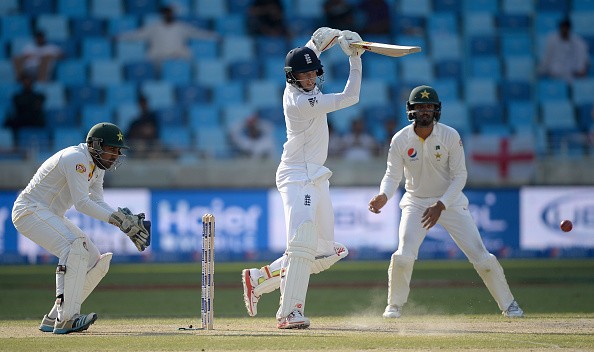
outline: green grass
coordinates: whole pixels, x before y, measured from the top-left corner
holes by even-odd
[[[251,266],[258,267],[264,263],[221,263],[216,266],[215,331],[177,331],[177,327],[199,324],[200,296],[200,264],[113,264],[107,276],[83,305],[83,312],[95,311],[100,318],[87,332],[65,336],[44,334],[36,330],[41,318],[53,304],[54,282],[54,266],[0,266],[0,350],[155,350],[352,350],[437,349],[447,350],[468,349],[493,350],[509,349],[536,350],[559,348],[594,350],[594,260],[507,260],[502,263],[512,291],[527,315],[526,319],[512,320],[503,318],[496,305],[471,265],[465,261],[420,261],[415,264],[410,297],[402,319],[387,321],[381,318],[387,294],[387,262],[340,262],[328,271],[311,277],[306,313],[312,320],[312,328],[304,331],[280,331],[276,329],[274,316],[278,305],[279,291],[263,296],[258,307],[258,318],[248,318],[243,303],[240,275],[241,269]]]

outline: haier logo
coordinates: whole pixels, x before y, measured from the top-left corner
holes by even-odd
[[[544,224],[549,228],[553,230],[560,235],[567,236],[590,233],[589,234],[594,236],[594,191],[586,191],[584,192],[578,192],[560,197],[554,199],[544,206],[540,216]],[[559,223],[565,219],[572,220],[574,228],[570,233],[563,233],[559,228]]]
[[[234,206],[226,206],[221,198],[213,198],[209,204],[191,206],[187,200],[180,200],[175,202],[167,200],[161,200],[157,207],[159,233],[162,235],[160,245],[163,251],[179,251],[184,252],[200,250],[201,242],[199,236],[202,232],[202,216],[206,213],[214,213],[216,218],[216,250],[246,251],[255,249],[258,230],[258,222],[264,210],[258,205],[250,205],[246,207]]]

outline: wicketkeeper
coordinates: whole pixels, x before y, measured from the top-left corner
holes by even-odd
[[[63,149],[52,156],[41,165],[27,186],[20,194],[15,202],[12,213],[12,221],[19,232],[57,257],[59,262],[56,271],[56,297],[54,305],[48,314],[44,316],[39,329],[44,332],[52,332],[56,334],[64,334],[86,330],[98,318],[96,313],[80,314],[81,305],[108,271],[112,253],[101,254],[96,246],[82,230],[63,215],[72,205],[79,212],[119,227],[130,239],[139,251],[144,251],[150,244],[150,222],[144,220],[144,213],[134,215],[126,208],[114,209],[104,201],[103,186],[105,171],[115,170],[121,159],[123,149],[128,149],[122,132],[116,125],[109,123],[99,123],[90,129],[85,143]]]

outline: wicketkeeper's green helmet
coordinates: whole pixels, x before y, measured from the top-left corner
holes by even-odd
[[[441,113],[441,103],[439,99],[438,95],[435,89],[431,87],[426,85],[422,85],[415,88],[411,91],[409,98],[406,104],[407,116],[410,121],[413,121],[415,118],[415,113],[414,104],[432,104],[435,106],[434,117],[435,121],[439,121]]]
[[[99,146],[104,146],[104,145],[122,148],[127,150],[129,147],[125,142],[124,135],[119,127],[112,123],[104,122],[97,124],[90,129],[88,133],[86,141],[93,144],[96,149],[101,149],[96,147],[98,143]]]

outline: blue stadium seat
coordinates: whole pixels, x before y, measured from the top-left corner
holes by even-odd
[[[583,78],[574,80],[571,84],[572,97],[572,101],[577,105],[594,103],[594,78]]]
[[[529,32],[531,29],[531,18],[529,15],[511,14],[507,14],[503,13],[496,16],[498,32],[503,33],[515,34],[523,32]]]
[[[549,144],[553,155],[558,155],[581,158],[585,155],[585,146],[580,137],[583,133],[576,128],[569,127],[565,128],[557,128],[548,130],[548,134]]]
[[[216,59],[219,57],[218,50],[219,52],[218,46],[218,42],[209,40],[190,40],[189,47],[193,57],[199,60],[210,59]]]
[[[81,60],[61,60],[57,62],[56,69],[56,77],[58,81],[66,85],[75,85],[84,84],[88,81],[87,74],[87,68],[85,63]]]
[[[220,122],[219,109],[211,104],[198,104],[190,107],[188,119],[189,117],[188,127],[194,130],[199,129],[205,127],[222,127]]]
[[[252,60],[254,57],[254,39],[250,37],[246,36],[229,36],[224,38],[222,45],[222,59],[226,62],[231,62],[241,60]]]
[[[70,105],[78,106],[91,105],[98,105],[102,103],[102,89],[93,86],[83,85],[78,86],[69,86],[67,89],[68,100]]]
[[[88,62],[99,60],[110,60],[112,57],[112,52],[111,43],[106,39],[94,37],[90,38],[83,38],[81,45],[81,49],[82,59]]]
[[[469,54],[473,56],[490,55],[498,55],[497,39],[495,36],[483,35],[471,35],[469,38]]]
[[[507,104],[507,120],[510,127],[516,131],[522,130],[526,130],[530,129],[537,124],[538,114],[536,107],[533,101],[512,101]]]
[[[586,11],[575,12],[571,15],[572,27],[572,31],[582,36],[589,36],[594,35],[594,27],[592,24],[592,20],[594,17],[594,9]]]
[[[503,116],[503,109],[500,104],[478,105],[470,106],[470,116],[472,120],[473,128],[474,130],[482,132],[482,127],[489,125],[501,125],[505,123]]]
[[[175,92],[176,102],[185,106],[195,105],[193,104],[208,103],[210,100],[210,88],[196,84],[187,84],[185,85],[175,85]]]
[[[91,13],[93,17],[102,18],[106,18],[115,19],[120,17],[123,13],[123,7],[122,0],[91,0]]]
[[[68,59],[74,59],[78,60],[80,59],[78,51],[78,44],[76,40],[72,39],[67,39],[67,40],[56,42],[55,44],[59,46],[62,51],[63,57],[63,58]]]
[[[173,106],[174,102],[174,94],[172,85],[170,83],[163,81],[146,81],[142,83],[140,89],[142,94],[146,97],[149,102],[149,106],[154,109],[167,108]]]
[[[433,8],[434,12],[449,12],[460,13],[461,9],[462,9],[461,6],[462,2],[458,0],[433,0]]]
[[[483,13],[481,12],[496,13],[498,10],[498,0],[463,0],[463,11],[468,12],[473,12],[473,16],[476,12]]]
[[[66,102],[64,88],[61,83],[53,82],[46,82],[44,83],[36,83],[37,89],[45,95],[44,109],[45,108],[49,109],[54,108],[60,108],[64,106]]]
[[[426,14],[431,12],[431,0],[401,0],[399,6],[398,13],[406,15],[410,15],[425,16]]]
[[[167,60],[162,63],[161,68],[161,79],[166,81],[175,85],[186,84],[191,83],[192,74],[191,70],[190,62],[186,60]]]
[[[50,136],[50,130],[45,128],[26,127],[18,130],[17,135],[17,144],[19,148],[26,149],[35,149],[39,151],[44,151],[49,149],[51,145],[50,144],[51,139]]]
[[[86,18],[72,18],[71,21],[72,29],[72,33],[76,39],[83,40],[87,38],[95,37],[100,38],[104,36],[104,24],[102,20],[97,18],[88,17]],[[103,40],[107,41],[106,39]]]
[[[419,46],[422,48],[427,48],[427,43],[424,36],[399,35],[398,35],[394,41],[396,43],[399,45],[412,46]],[[423,51],[415,53],[413,57],[415,58],[424,57],[429,54],[424,50]]]
[[[289,17],[285,17],[285,25],[288,26],[288,31],[292,36],[311,35],[316,28],[317,20],[311,17],[295,16],[291,16]]]
[[[227,12],[227,1],[211,0],[194,0],[195,15],[200,18],[209,19],[214,19],[226,16]]]
[[[30,37],[32,33],[31,32],[31,25],[29,17],[21,15],[10,15],[8,16],[4,16],[0,19],[2,23],[2,28],[1,32],[4,39],[10,39],[26,37]],[[13,55],[15,52],[13,49]]]
[[[16,82],[16,79],[14,69],[12,63],[8,60],[0,60],[0,81],[5,82]]]
[[[230,80],[238,80],[243,82],[247,82],[259,79],[261,77],[260,66],[259,62],[255,60],[248,59],[239,60],[230,62],[229,64]]]
[[[45,14],[49,14],[54,12],[54,5],[53,0],[22,0],[21,8],[22,12],[27,14],[30,16],[37,16]]]
[[[589,131],[594,125],[594,118],[592,117],[593,107],[594,103],[588,103],[577,106],[577,121],[578,127],[583,131]]]
[[[454,35],[458,35],[459,31],[459,19],[457,13],[451,12],[436,12],[431,15],[427,20],[427,31],[430,36],[435,35],[447,35],[445,34]]]
[[[477,105],[488,104],[497,104],[497,92],[496,83],[493,79],[478,78],[474,78],[466,80],[464,89],[465,99],[469,107]]]
[[[192,0],[161,0],[161,6],[170,6],[174,9],[174,13],[179,17],[184,18],[192,16],[191,10],[193,7]]]
[[[242,14],[247,13],[248,10],[252,2],[252,0],[229,0],[228,3],[228,9],[229,13],[234,14]]]
[[[357,104],[352,106],[347,109],[343,109],[337,110],[328,114],[329,121],[337,132],[342,135],[348,132],[350,129],[352,121],[362,117],[364,113],[364,111],[360,104]]]
[[[270,57],[264,59],[263,71],[263,78],[266,79],[276,81],[280,83],[285,83],[284,65],[284,61],[285,61],[284,57]],[[324,61],[325,74],[328,69],[329,62]],[[366,71],[366,73],[370,71]]]
[[[574,111],[572,104],[568,101],[550,101],[541,103],[542,122],[547,129],[576,128],[577,125]]]
[[[326,67],[330,66],[330,69],[326,69],[324,72],[333,80],[342,80],[347,79],[349,74],[350,66],[349,62],[345,60],[341,60],[333,63],[331,65],[327,65]]]
[[[385,80],[378,80],[364,79],[361,86],[360,97],[359,103],[357,104],[364,108],[368,106],[379,105],[385,105],[389,103],[389,87]]]
[[[127,15],[126,16],[110,18],[107,23],[107,34],[111,36],[115,36],[125,32],[134,30],[138,29],[139,25],[138,17]],[[100,2],[102,0],[97,0]]]
[[[257,109],[249,105],[244,105],[238,104],[236,105],[229,105],[222,108],[222,118],[223,126],[227,129],[234,125],[240,121],[243,121],[247,118],[253,115],[257,112]]]
[[[87,17],[88,13],[87,1],[73,0],[57,0],[57,13],[69,17]]]
[[[470,71],[471,77],[482,78],[488,78],[496,80],[500,80],[502,76],[501,64],[498,56],[478,56],[470,58]]]
[[[459,35],[441,34],[436,34],[429,37],[431,48],[431,56],[433,60],[454,59],[458,59],[462,57],[462,46]],[[426,50],[424,47],[422,50]]]
[[[424,34],[426,26],[426,21],[424,16],[400,15],[395,15],[392,19],[392,34],[395,36],[419,36]],[[409,44],[403,44],[398,41],[395,42],[401,45],[411,45]]]
[[[504,57],[505,75],[504,75],[506,79],[529,81],[532,82],[535,78],[535,61],[533,56],[515,56],[511,57]]]
[[[49,41],[60,41],[68,39],[69,35],[70,35],[68,21],[66,17],[61,15],[48,14],[44,14],[39,16],[36,20],[36,28],[41,31],[45,33],[46,39]]]
[[[294,7],[293,9],[296,15],[302,17],[309,17],[317,19],[324,16],[323,4],[325,0],[301,0],[294,3]]]
[[[534,1],[529,1],[507,0],[503,0],[501,6],[502,12],[512,14],[533,15],[534,11]]]
[[[188,128],[180,126],[161,126],[160,136],[161,140],[166,148],[176,151],[186,151],[190,149],[192,145],[192,136],[191,132]]]
[[[280,85],[272,81],[262,80],[255,80],[246,85],[247,91],[247,102],[252,106],[258,108],[269,106],[282,106],[282,96],[283,92]]]
[[[275,56],[279,56],[284,58],[289,50],[287,41],[283,37],[257,36],[256,39],[256,51],[259,55],[263,55],[266,57]]]
[[[532,90],[532,85],[529,81],[513,80],[507,80],[500,82],[499,87],[500,96],[503,101],[507,103],[514,101],[530,101],[533,99]]]
[[[138,61],[142,61],[146,59],[146,43],[142,41],[115,41],[115,57],[118,61],[122,63],[126,63]]]
[[[11,130],[7,128],[0,127],[0,151],[4,150],[8,151],[13,149],[15,144],[12,130]],[[3,159],[4,155],[0,155]]]
[[[529,33],[515,32],[517,33],[509,33],[500,35],[500,45],[501,53],[504,57],[515,56],[529,56],[533,55],[533,46],[534,48],[532,37]]]
[[[261,118],[269,121],[278,126],[285,126],[284,114],[282,106],[268,106],[270,107],[265,107],[258,109],[258,113]]]
[[[233,13],[225,16],[219,17],[214,19],[215,21],[214,27],[217,33],[219,33],[222,35],[247,35],[246,28],[245,13]]]
[[[436,60],[434,64],[435,74],[436,78],[441,79],[460,79],[462,76],[462,64],[460,60],[452,59],[447,59],[445,60]]]
[[[545,35],[553,31],[556,31],[558,26],[558,22],[564,17],[564,13],[550,12],[545,12],[539,11],[535,13],[536,17],[534,23],[533,30],[536,36]]]
[[[206,157],[213,158],[225,158],[231,156],[230,144],[227,138],[226,132],[222,129],[217,127],[206,127],[202,128],[195,129],[195,135],[196,139],[195,144],[200,154]]]
[[[19,12],[19,0],[5,0],[0,2],[0,15],[4,16],[10,14]]]
[[[434,76],[432,62],[425,57],[418,57],[412,58],[411,59],[399,61],[400,67],[401,78],[404,82],[416,84],[417,83],[422,84],[426,84],[434,80]]]
[[[230,82],[221,84],[214,86],[213,91],[213,103],[218,106],[221,107],[233,104],[242,104],[245,100],[245,94],[243,84],[239,82],[235,81]]]
[[[10,102],[12,98],[13,95],[18,91],[19,91],[20,87],[17,83],[0,80],[0,101],[3,102]]]
[[[47,125],[54,128],[71,127],[78,127],[79,125],[78,116],[74,107],[70,105],[61,108],[49,109],[45,110],[45,117]]]
[[[126,0],[125,3],[125,12],[131,14],[139,16],[154,14],[158,12],[157,0]]]
[[[53,143],[52,147],[54,152],[65,148],[70,146],[74,146],[84,142],[85,140],[87,131],[82,131],[80,128],[72,126],[65,127],[53,129]]]
[[[155,69],[152,63],[148,61],[137,61],[124,64],[124,76],[125,80],[136,83],[140,83],[145,81],[152,80],[156,79],[156,74]]]
[[[185,108],[178,106],[169,106],[171,107],[162,108],[157,110],[157,116],[160,126],[185,126]]]
[[[228,76],[227,67],[226,63],[216,59],[210,59],[206,60],[200,60],[196,63],[195,68],[195,78],[197,83],[210,87],[217,85],[223,84],[228,81]]]
[[[458,80],[454,79],[439,79],[429,83],[438,93],[441,101],[448,105],[450,100],[458,100],[461,98],[460,93],[460,89]]]
[[[545,12],[566,13],[569,9],[569,1],[563,0],[538,0],[536,3],[536,10],[539,12]]]
[[[493,136],[493,135],[501,137],[507,137],[512,133],[511,129],[508,124],[502,123],[499,123],[495,124],[479,125],[478,132],[482,135],[486,135]]]
[[[135,84],[131,83],[126,83],[122,84],[109,85],[105,87],[105,104],[113,108],[123,104],[130,103],[136,103],[137,99],[137,92]]]
[[[119,62],[115,61],[94,61],[90,63],[90,78],[91,84],[100,86],[120,84],[122,81],[122,68]]]
[[[464,33],[468,36],[479,36],[477,35],[488,36],[495,35],[496,28],[493,13],[489,12],[476,12],[463,17],[464,23]]]
[[[106,106],[102,105],[88,105],[81,108],[81,126],[82,130],[87,131],[92,127],[98,123],[103,122],[112,122],[112,109]]]
[[[541,79],[538,83],[537,89],[538,89],[537,93],[538,101],[541,102],[557,101],[559,100],[564,101],[569,99],[569,88],[568,84],[564,81],[551,79]]]
[[[472,127],[470,123],[468,114],[468,110],[464,102],[459,100],[448,101],[442,108],[442,111],[440,121],[441,122],[456,129],[459,133],[463,135],[472,132]]]
[[[364,74],[365,79],[369,78],[370,79],[398,80],[397,61],[395,60],[387,60],[383,57],[379,55],[370,55],[364,59],[366,65],[365,69]],[[347,63],[346,60],[343,60],[343,62]],[[277,72],[277,76],[280,74]],[[278,72],[278,66],[277,69]]]
[[[132,121],[138,117],[139,113],[139,108],[136,102],[127,102],[129,103],[124,103],[116,107],[116,117],[117,125],[121,127],[122,129],[127,131]]]

